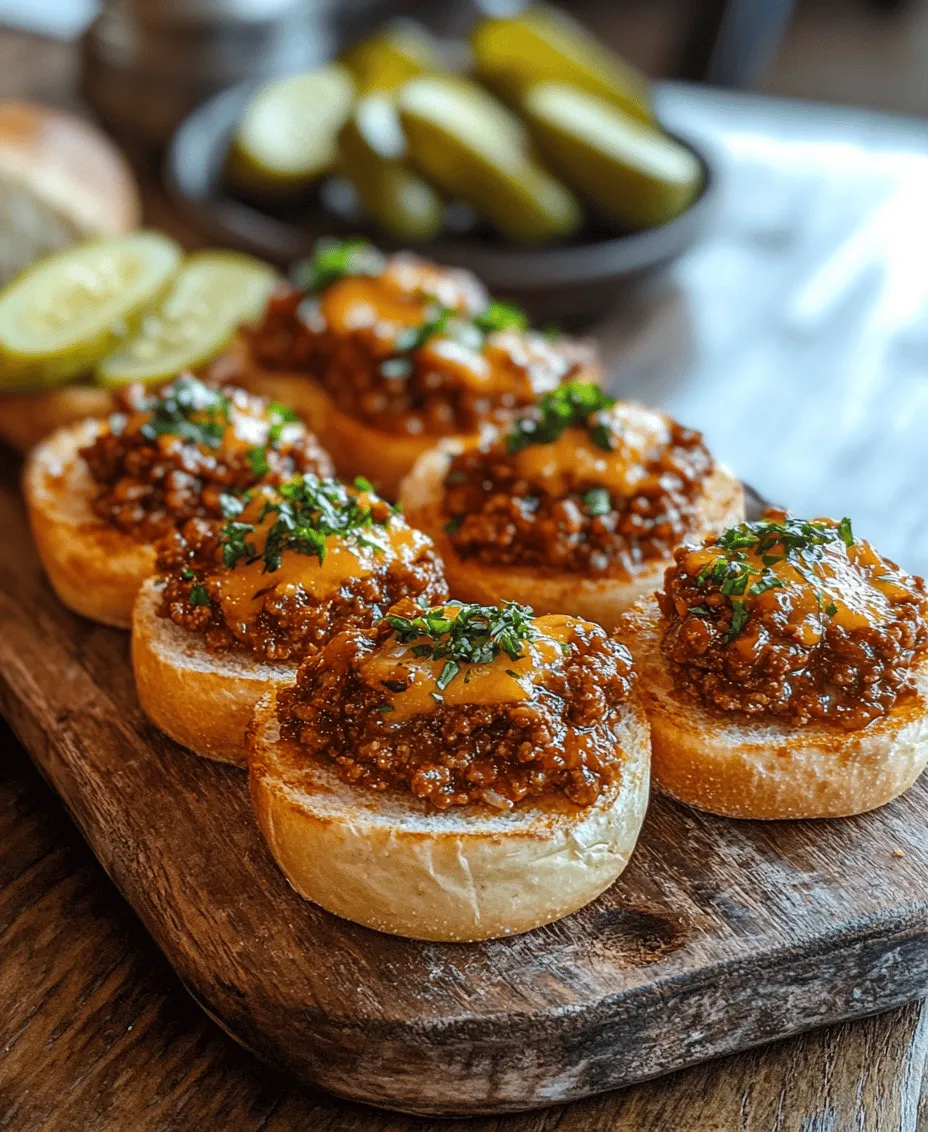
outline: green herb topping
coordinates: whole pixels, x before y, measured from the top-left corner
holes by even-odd
[[[318,293],[344,277],[353,276],[364,276],[375,277],[383,273],[386,261],[383,254],[366,240],[356,238],[343,240],[328,237],[318,240],[312,258],[294,267],[293,278],[296,286],[309,293]]]
[[[424,610],[420,615],[411,618],[389,615],[384,619],[401,645],[415,642],[412,652],[414,656],[446,661],[436,681],[439,691],[444,691],[464,665],[489,663],[502,653],[512,661],[524,657],[524,645],[538,636],[531,622],[533,609],[511,601],[495,607],[451,601],[445,605]],[[457,615],[449,618],[446,612],[449,606],[456,607]]]
[[[526,314],[516,305],[500,300],[492,300],[486,308],[473,318],[473,324],[485,335],[508,329],[523,331],[528,329],[528,320]]]
[[[150,419],[141,426],[140,432],[145,439],[153,441],[160,435],[175,435],[187,441],[213,449],[219,447],[230,418],[230,402],[219,390],[211,388],[191,375],[177,378],[158,395],[145,402],[143,408],[151,414]]]
[[[250,563],[263,558],[265,573],[279,569],[284,551],[289,550],[318,558],[321,564],[325,559],[327,537],[335,535],[380,552],[383,547],[363,534],[372,527],[386,527],[393,515],[392,510],[382,519],[375,518],[370,504],[363,502],[338,481],[306,474],[296,477],[280,487],[276,495],[265,503],[255,524],[232,521],[223,526],[220,537],[223,564],[233,569],[240,560]],[[259,555],[252,539],[256,526],[270,516],[275,516],[269,528],[263,552]],[[366,492],[368,486],[358,489]]]
[[[514,454],[531,445],[553,443],[570,427],[585,427],[594,444],[606,451],[615,450],[615,440],[605,415],[616,403],[615,399],[607,395],[595,384],[570,380],[542,397],[533,412],[517,419],[506,438],[507,450]]]
[[[768,590],[784,587],[787,582],[772,568],[785,561],[815,589],[820,610],[828,617],[833,617],[838,611],[834,601],[823,606],[823,595],[815,579],[814,566],[822,559],[824,547],[842,545],[848,549],[855,544],[850,520],[844,517],[837,526],[815,521],[788,518],[781,521],[765,520],[741,524],[722,533],[710,546],[722,552],[714,561],[705,565],[696,577],[697,587],[713,587],[730,599],[733,613],[725,643],[734,641],[751,616],[743,598],[754,598]],[[711,616],[711,610],[704,605],[689,608],[689,613],[699,617]],[[749,554],[760,561],[760,567],[747,560]]]

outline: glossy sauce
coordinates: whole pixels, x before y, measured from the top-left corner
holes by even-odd
[[[532,624],[537,634],[534,639],[523,644],[523,656],[515,661],[503,653],[489,663],[474,665],[461,664],[460,670],[442,691],[438,691],[437,682],[447,662],[446,658],[434,660],[427,656],[415,657],[412,650],[419,644],[435,647],[436,642],[427,637],[402,645],[391,637],[375,651],[364,657],[359,664],[359,673],[364,683],[373,688],[383,687],[385,700],[394,710],[384,714],[385,724],[400,723],[414,716],[431,714],[441,706],[501,704],[518,704],[532,699],[535,686],[551,668],[564,661],[565,651],[573,638],[576,620],[562,615],[549,615],[533,619]],[[452,619],[457,613],[456,607],[450,606],[444,611]],[[388,684],[406,684],[405,690],[396,692]]]

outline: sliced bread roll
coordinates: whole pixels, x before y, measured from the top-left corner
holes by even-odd
[[[613,733],[623,759],[620,778],[588,808],[523,802],[504,814],[473,805],[437,812],[411,794],[384,793],[345,783],[331,766],[280,735],[273,691],[260,701],[249,734],[249,785],[258,823],[279,865],[296,891],[334,914],[386,933],[437,941],[470,941],[522,933],[565,916],[592,900],[612,884],[627,864],[640,830],[648,800],[648,727],[637,698],[630,701]]]
[[[264,664],[247,652],[210,653],[200,637],[187,631],[159,614],[162,586],[155,577],[146,579],[136,599],[132,629],[132,662],[140,704],[151,721],[174,740],[205,758],[246,767],[245,733],[258,701],[270,688],[287,686],[295,680],[296,664]]]
[[[489,603],[510,599],[532,606],[537,614],[562,613],[597,622],[608,629],[614,628],[621,614],[643,596],[659,589],[668,560],[662,559],[648,563],[632,576],[584,577],[572,572],[555,573],[549,570],[490,565],[460,557],[444,529],[449,517],[443,511],[444,483],[449,464],[464,444],[452,439],[423,454],[401,486],[400,499],[408,522],[430,535],[444,563],[450,591],[460,600]],[[720,530],[742,519],[744,512],[743,488],[738,480],[725,468],[718,465],[706,481],[698,506],[701,520],[692,537],[700,538],[712,531]]]
[[[105,425],[100,421],[90,419],[60,428],[34,448],[24,467],[23,484],[32,532],[46,572],[59,599],[73,611],[107,625],[128,629],[131,622],[132,607],[140,585],[154,570],[155,556],[153,548],[100,521],[90,508],[95,489],[88,467],[78,453],[96,438]]]
[[[915,693],[900,700],[888,715],[855,732],[821,724],[798,726],[773,718],[759,720],[744,714],[712,710],[677,691],[660,647],[663,628],[656,599],[644,599],[621,620],[617,635],[633,654],[651,727],[654,783],[682,802],[713,813],[739,818],[768,819],[841,817],[861,813],[883,805],[910,787],[928,763],[928,660],[921,661],[913,671]]]
[[[56,429],[91,417],[104,418],[116,408],[115,398],[109,391],[89,385],[76,384],[45,392],[30,392],[0,395],[0,439],[24,455],[37,443]]]

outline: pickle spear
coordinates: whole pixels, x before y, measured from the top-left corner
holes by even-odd
[[[609,102],[561,84],[544,83],[527,90],[522,106],[538,145],[554,167],[577,190],[591,199],[603,216],[631,229],[643,229],[663,224],[683,211],[696,199],[702,185],[703,169],[694,153],[655,127],[648,126],[619,111]]]
[[[340,168],[354,185],[366,214],[396,240],[422,241],[432,238],[442,229],[444,205],[432,186],[405,164],[406,144],[398,114],[391,99],[381,94],[373,94],[360,99],[339,136]]]
[[[170,238],[154,232],[138,232],[124,236],[81,244],[36,263],[0,292],[0,386],[8,389],[55,385],[88,371],[116,344],[131,319],[160,294],[181,263],[181,250]]]
[[[609,49],[572,18],[546,5],[537,4],[510,18],[487,18],[478,23],[472,35],[472,46],[477,76],[507,101],[517,103],[527,86],[555,80],[588,92],[610,101],[627,113],[646,122],[653,120],[650,87],[647,77]]]
[[[343,66],[333,64],[314,71],[272,81],[261,88],[248,105],[234,137],[227,164],[229,176],[242,188],[260,194],[277,197],[292,195],[306,188],[319,176],[330,169],[335,158],[337,134],[351,110],[355,87],[349,73]]]
[[[96,371],[97,381],[108,388],[132,382],[156,382],[172,377],[182,370],[197,367],[216,355],[229,343],[240,325],[259,316],[278,277],[272,267],[252,257],[224,251],[207,251],[191,255],[183,264],[164,297],[153,309],[144,313],[135,331],[126,338],[115,351],[103,359]]]
[[[442,61],[431,36],[424,27],[409,19],[397,19],[378,32],[364,39],[343,53],[339,60],[350,71],[359,94],[394,90],[407,80],[420,74],[442,70]]]
[[[412,79],[397,92],[397,104],[412,164],[448,195],[465,201],[510,239],[525,243],[544,242],[570,234],[581,224],[582,212],[573,194],[536,161],[529,148],[522,125],[490,97],[458,78],[434,76]]]

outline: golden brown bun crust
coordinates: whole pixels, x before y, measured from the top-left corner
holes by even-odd
[[[56,429],[91,417],[104,418],[115,409],[115,400],[110,392],[87,385],[73,385],[46,392],[0,394],[0,439],[24,455],[37,443]]]
[[[273,692],[259,703],[249,735],[249,778],[253,805],[261,829],[279,865],[296,891],[333,913],[376,930],[407,937],[442,941],[470,941],[520,933],[570,914],[609,887],[625,867],[635,844],[648,803],[648,727],[639,703],[633,700],[615,727],[617,744],[625,754],[621,780],[592,806],[585,809],[524,804],[503,815],[475,805],[436,813],[410,794],[384,794],[344,783],[332,769],[279,735]]]
[[[536,614],[563,613],[597,622],[608,629],[614,628],[621,614],[643,596],[659,588],[670,560],[661,559],[629,578],[586,578],[573,573],[557,573],[507,566],[495,567],[459,557],[444,530],[446,519],[442,510],[444,476],[453,453],[460,447],[452,440],[435,447],[422,456],[401,486],[400,498],[407,521],[431,536],[442,559],[453,598],[487,604],[510,599],[532,606]],[[743,486],[724,468],[719,465],[707,482],[701,505],[702,525],[693,537],[728,527],[744,519]]]
[[[899,703],[890,714],[855,732],[818,724],[798,728],[772,718],[759,720],[743,714],[714,711],[675,691],[666,662],[660,652],[660,615],[655,598],[644,599],[623,618],[617,634],[633,653],[652,730],[652,766],[654,782],[682,802],[713,813],[740,818],[769,819],[841,817],[861,813],[883,805],[910,787],[928,762],[928,659],[916,668],[916,695]]]
[[[32,532],[41,560],[52,585],[60,600],[72,610],[100,623],[127,629],[131,622],[132,607],[140,585],[154,571],[155,555],[151,545],[139,543],[96,518],[89,505],[95,491],[86,463],[77,455],[80,448],[92,442],[102,426],[99,421],[89,420],[59,429],[33,449],[24,467],[23,484]]]
[[[210,654],[200,638],[158,615],[161,598],[160,586],[156,578],[149,578],[140,590],[135,607],[132,629],[132,662],[140,704],[151,721],[174,740],[202,757],[246,767],[245,733],[257,702],[271,687],[285,687],[295,679],[296,666],[263,664],[248,653]]]

